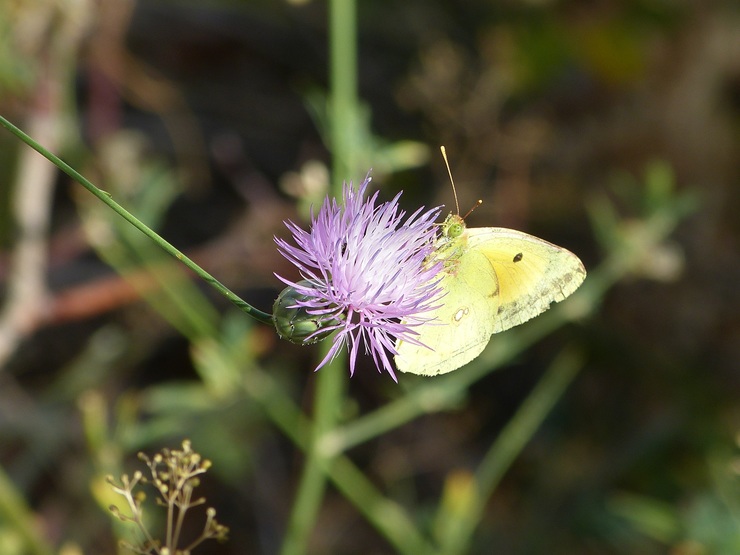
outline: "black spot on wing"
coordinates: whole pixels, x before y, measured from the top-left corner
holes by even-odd
[[[523,258],[523,253],[520,252],[513,257],[513,262],[515,263],[520,262]]]

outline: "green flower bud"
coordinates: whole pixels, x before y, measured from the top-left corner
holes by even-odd
[[[333,326],[339,323],[335,318],[323,315],[309,314],[307,307],[296,307],[297,302],[310,300],[314,297],[299,292],[293,287],[287,287],[280,293],[273,306],[273,321],[279,336],[294,343],[305,345],[315,343],[328,337],[334,331]],[[297,283],[304,286],[311,286],[311,282],[304,280]],[[319,333],[315,333],[328,325],[333,328]]]

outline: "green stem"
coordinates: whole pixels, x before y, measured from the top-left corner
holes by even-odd
[[[337,423],[344,381],[343,377],[345,370],[345,357],[341,357],[339,362],[336,360],[322,368],[318,375],[314,406],[314,412],[309,444],[306,447],[306,461],[302,471],[296,496],[281,552],[284,555],[298,555],[306,552],[311,533],[315,525],[326,488],[326,466],[333,461],[318,449],[321,437]]]
[[[325,442],[312,440],[311,434],[313,430],[308,419],[270,374],[254,369],[244,378],[243,387],[260,404],[271,419],[297,446],[306,451],[317,446],[316,460],[321,470],[327,475],[334,485],[367,519],[381,535],[385,537],[398,553],[413,555],[419,553],[433,553],[434,550],[418,531],[412,519],[402,506],[384,496],[378,489],[348,457],[342,455],[330,456],[321,447]],[[310,515],[313,507],[303,500],[306,504],[298,513]],[[297,542],[292,552],[298,552],[306,548]],[[313,470],[304,472],[305,477],[315,477]],[[309,520],[301,520],[302,525],[311,524]],[[288,552],[287,538],[283,551]]]
[[[112,199],[110,194],[100,189],[58,157],[50,152],[17,127],[0,115],[0,124],[67,174],[145,235],[151,239],[166,252],[176,258],[240,309],[260,322],[272,325],[272,316],[259,310],[247,303],[167,241]]]
[[[362,471],[355,466],[347,457],[339,456],[333,460],[327,470],[335,486],[341,491],[345,498],[352,502],[374,527],[381,534],[392,544],[396,553],[407,555],[425,554],[430,555],[436,553],[436,549],[423,536],[419,531],[415,523],[401,505],[383,495],[373,484]]]
[[[0,516],[3,521],[11,526],[13,530],[19,534],[27,548],[23,552],[32,555],[52,555],[52,548],[42,540],[40,532],[34,525],[34,516],[22,497],[16,489],[4,470],[0,467]]]
[[[475,482],[477,486],[470,502],[454,523],[447,523],[449,532],[444,539],[442,553],[449,554],[465,553],[476,527],[481,520],[486,505],[504,474],[532,437],[578,373],[584,365],[583,357],[572,349],[566,349],[558,356],[513,417],[507,424],[486,454],[476,473]]]
[[[339,417],[346,378],[346,355],[336,358],[322,369],[318,375],[311,440],[282,550],[282,555],[298,555],[306,551],[311,533],[315,524],[326,488],[327,470],[336,460],[336,456],[321,449],[322,440],[326,433],[335,427]],[[330,93],[331,147],[333,158],[333,188],[335,197],[341,197],[342,180],[356,170],[356,142],[358,117],[356,50],[356,9],[355,0],[331,0],[330,5]],[[327,353],[328,346],[322,349],[323,354]]]
[[[357,27],[356,0],[330,0],[330,67],[331,105],[330,109],[331,149],[333,157],[333,185],[335,196],[341,198],[342,180],[357,170],[359,123],[359,106],[357,88]]]

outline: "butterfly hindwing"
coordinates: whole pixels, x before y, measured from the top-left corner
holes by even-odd
[[[399,341],[396,347],[398,354],[395,358],[396,366],[402,371],[431,376],[451,371],[471,361],[483,351],[494,331],[494,322],[490,315],[497,311],[498,301],[498,286],[495,270],[482,253],[474,250],[466,250],[446,270],[441,286],[446,293],[440,300],[441,306],[428,314],[434,321],[422,326],[420,340],[425,346],[415,345],[406,341]]]

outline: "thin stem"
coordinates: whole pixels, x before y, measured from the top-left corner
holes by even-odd
[[[473,497],[463,513],[456,518],[457,522],[450,523],[442,552],[448,554],[464,553],[482,516],[485,506],[505,473],[532,437],[578,373],[584,365],[583,357],[572,349],[565,349],[556,359],[502,431],[485,456],[476,473],[476,489]]]
[[[311,532],[315,524],[326,488],[327,470],[336,457],[320,449],[323,436],[335,426],[338,420],[346,378],[346,355],[337,357],[322,369],[318,375],[311,440],[282,550],[283,555],[298,555],[306,551]],[[331,0],[330,5],[330,34],[329,43],[331,63],[330,71],[331,101],[330,111],[331,127],[331,148],[333,155],[333,189],[336,197],[341,196],[342,180],[356,170],[357,105],[356,28],[357,22],[355,0]],[[323,354],[327,353],[327,346],[322,348]]]
[[[12,526],[13,531],[17,533],[25,544],[27,552],[31,555],[52,555],[53,551],[49,545],[43,541],[42,536],[34,524],[35,517],[3,469],[0,467],[0,516],[6,524]]]
[[[173,524],[174,518],[175,507],[171,498],[167,500],[167,515],[166,538],[166,547],[170,550],[171,554],[175,552],[176,547],[173,542],[173,538],[175,533]]]
[[[273,376],[254,367],[244,378],[242,384],[245,390],[263,409],[283,433],[298,447],[307,452],[312,448],[316,450],[315,459],[320,462],[319,467],[339,490],[393,546],[398,553],[412,554],[421,553],[434,553],[433,549],[419,532],[410,516],[402,506],[384,496],[378,489],[349,458],[343,455],[329,454],[322,447],[326,442],[322,440],[317,442],[310,434],[316,430],[311,429],[309,420],[301,410],[279,385]],[[288,542],[287,538],[282,552],[288,552]],[[311,509],[306,500],[305,512]],[[296,550],[305,549],[305,546],[297,545]],[[323,397],[317,393],[317,398]],[[304,476],[310,475],[305,471]],[[320,371],[325,372],[327,367]]]
[[[247,303],[167,241],[112,199],[110,194],[100,189],[58,157],[50,152],[17,127],[0,115],[0,124],[67,174],[145,235],[155,242],[159,247],[182,263],[243,311],[260,322],[272,325],[272,318],[270,314],[261,311]]]
[[[177,507],[177,517],[171,547],[172,553],[176,553],[183,527],[186,513],[190,505],[190,491],[186,492],[187,498],[183,501],[175,504],[174,499],[171,503]]]
[[[330,111],[331,147],[333,158],[332,174],[334,191],[337,198],[341,198],[342,180],[357,170],[359,123],[358,113],[357,70],[357,13],[356,0],[330,0],[330,65],[331,107]]]
[[[306,450],[306,461],[301,476],[286,535],[282,549],[283,555],[297,555],[305,552],[308,546],[308,541],[315,524],[326,488],[326,478],[325,468],[333,459],[327,457],[319,448],[323,434],[335,425],[340,412],[340,403],[344,384],[345,362],[343,356],[338,362],[336,360],[322,368],[317,379],[317,388],[314,405],[314,417],[310,442]]]
[[[356,467],[347,457],[339,456],[334,459],[326,469],[335,485],[342,493],[367,519],[375,528],[381,534],[391,543],[397,553],[412,555],[422,554],[431,555],[437,552],[430,543],[419,531],[414,522],[401,505],[383,495],[361,470]]]

